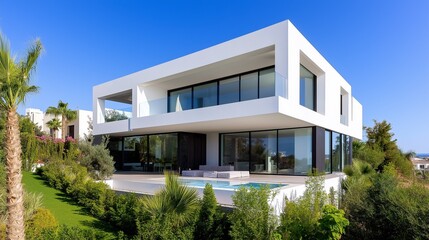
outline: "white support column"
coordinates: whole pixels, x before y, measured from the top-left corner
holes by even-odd
[[[95,120],[94,122],[98,124],[100,123],[104,123],[105,121],[105,100],[103,99],[97,99],[96,102],[96,113],[94,115]]]

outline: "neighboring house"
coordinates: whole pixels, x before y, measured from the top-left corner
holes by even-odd
[[[416,157],[412,159],[412,162],[415,170],[429,170],[429,158],[418,158]]]
[[[237,170],[247,170],[251,173],[305,175],[313,168],[329,173],[343,170],[343,166],[351,163],[352,139],[362,139],[362,106],[352,95],[352,88],[343,78],[288,20],[257,31],[165,63],[93,87],[94,135],[98,137],[104,134],[110,134],[109,148],[119,169],[135,169],[159,172],[165,169],[198,169],[200,165],[219,166],[230,166]],[[106,109],[111,102],[127,104],[132,110],[131,118],[110,122],[105,121]]]
[[[67,136],[70,136],[76,139],[83,139],[85,136],[85,134],[89,134],[91,130],[89,125],[92,124],[92,115],[93,115],[92,111],[81,110],[77,110],[77,118],[73,121],[72,121],[67,124]],[[47,126],[47,122],[56,117],[52,114],[46,114],[39,109],[33,108],[27,108],[25,111],[25,115],[29,117],[32,122],[39,126],[41,130],[47,134],[52,135],[51,129]],[[60,128],[56,133],[56,138],[61,138],[62,134],[61,126]],[[62,117],[57,115],[56,119],[57,117],[61,121]]]

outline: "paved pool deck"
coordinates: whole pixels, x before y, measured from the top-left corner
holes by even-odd
[[[272,183],[294,185],[300,185],[304,184],[308,178],[307,176],[300,176],[278,175],[252,174],[248,177],[227,179],[217,178],[191,177],[184,177],[180,176],[180,178],[189,179],[210,180],[223,181],[246,182]],[[112,177],[113,180],[138,181],[144,182],[163,183],[165,179],[163,174],[155,174],[147,173],[132,171],[122,171],[118,172],[115,172]],[[337,178],[337,177],[342,175],[342,173],[334,173],[330,174],[324,175],[325,179]]]

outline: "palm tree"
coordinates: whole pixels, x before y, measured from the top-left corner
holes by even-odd
[[[172,221],[173,226],[179,227],[192,221],[196,210],[199,206],[198,196],[196,190],[188,187],[180,183],[177,176],[171,173],[166,173],[165,178],[166,183],[164,188],[154,196],[146,198],[143,203],[150,216],[154,218],[162,220],[168,218]]]
[[[21,148],[19,126],[19,118],[17,112],[18,105],[24,101],[27,94],[37,92],[38,88],[30,84],[30,80],[31,74],[35,68],[37,60],[42,50],[42,43],[37,39],[30,47],[24,58],[15,62],[15,58],[11,56],[9,44],[4,36],[0,33],[0,106],[1,110],[6,112],[6,129],[5,142],[7,175],[7,206],[8,212],[7,227],[7,239],[25,239],[23,195],[21,165]]]
[[[61,116],[61,121],[62,121],[61,125],[62,133],[62,139],[65,139],[66,135],[66,130],[67,124],[71,121],[75,120],[77,116],[77,112],[68,108],[68,103],[63,102],[60,100],[57,106],[57,107],[50,106],[46,111],[47,114],[52,114],[56,116],[54,117]]]
[[[46,123],[48,127],[49,127],[52,132],[51,133],[53,139],[56,138],[56,134],[59,129],[61,128],[61,123],[59,119],[58,118],[54,118],[52,119]]]

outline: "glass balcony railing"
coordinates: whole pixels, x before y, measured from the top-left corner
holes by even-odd
[[[143,101],[138,104],[138,111],[137,116],[141,117],[162,114],[169,112],[175,112],[226,104],[274,96],[281,96],[287,98],[287,79],[279,73],[273,71],[270,77],[265,78],[269,80],[265,82],[256,82],[253,90],[251,84],[247,87],[243,87],[243,83],[240,83],[241,79],[237,77],[228,78],[190,86],[168,92],[169,97],[164,97],[147,101]],[[254,96],[245,98],[244,96]]]
[[[119,109],[114,109],[106,108],[105,111],[104,118],[105,122],[112,122],[117,121],[124,120],[128,119],[132,117],[132,109],[130,106],[129,108]]]

